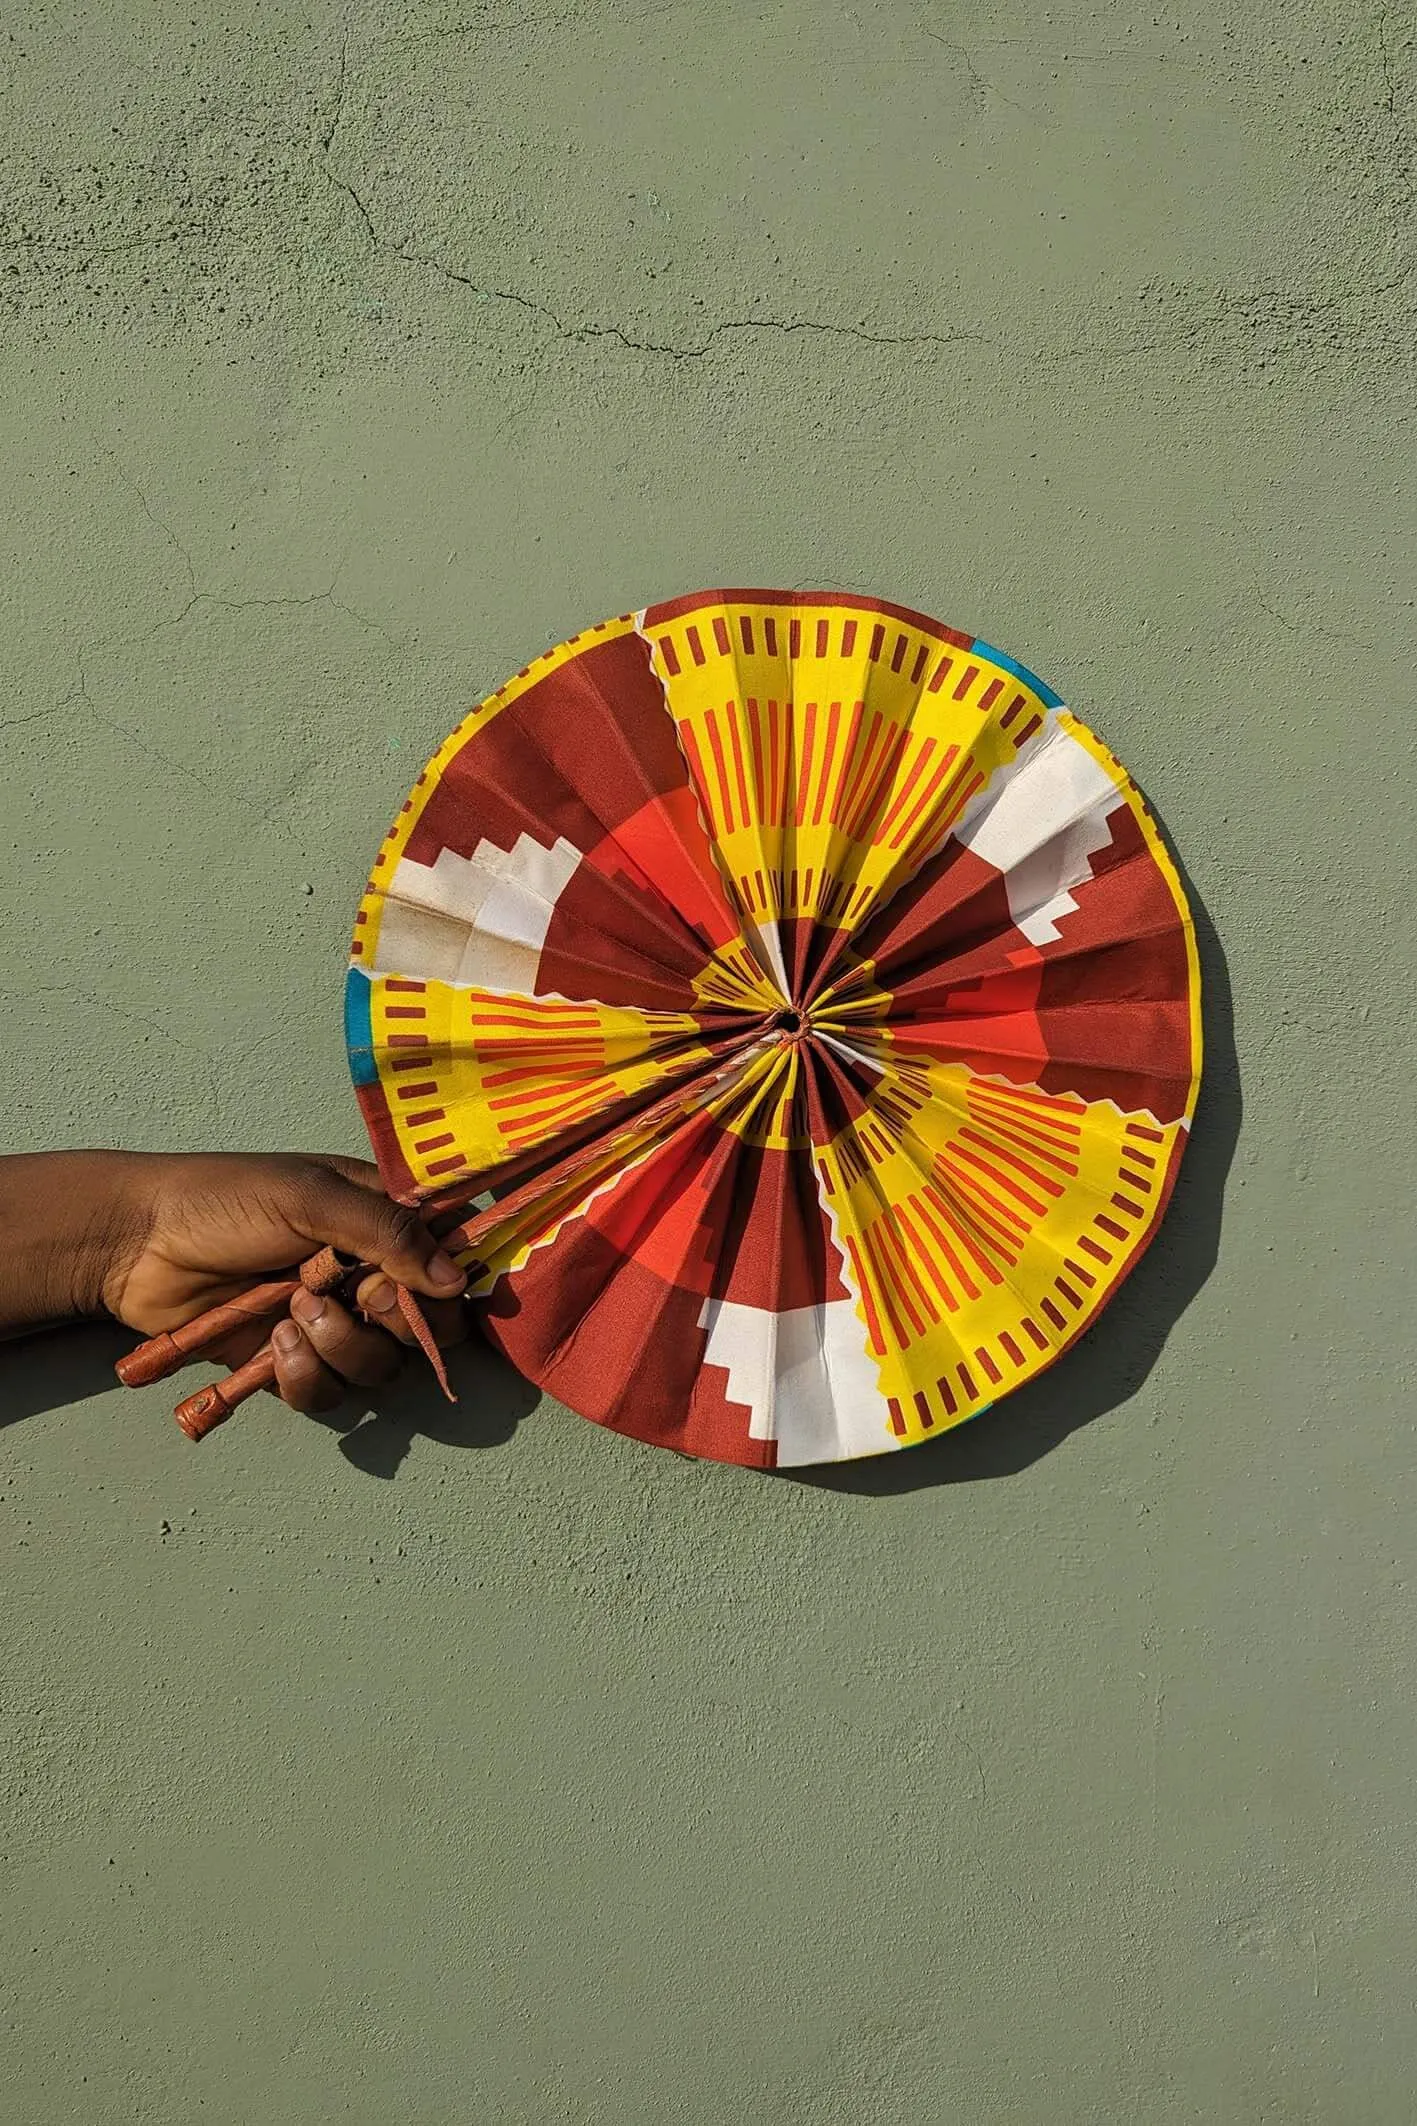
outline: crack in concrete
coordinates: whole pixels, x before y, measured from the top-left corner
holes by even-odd
[[[315,162],[317,169],[326,182],[350,201],[358,214],[372,243],[381,248],[380,240],[364,203],[354,186],[338,174],[330,161],[334,142],[344,118],[348,72],[349,33],[347,23],[342,32],[339,68],[331,115],[318,144]]]
[[[89,691],[85,666],[81,655],[76,661],[79,685],[58,705],[62,707],[81,703],[84,711],[90,718],[131,743],[148,758],[191,781],[210,795],[220,798],[221,794],[217,787],[184,762],[153,747],[131,728],[105,715],[97,708]]]
[[[141,1027],[167,1044],[182,1051],[198,1065],[213,1123],[223,1111],[220,1073],[223,1059],[174,1031],[170,1023],[153,1021],[144,1015],[114,1003],[109,997],[78,984],[39,984],[21,991],[0,992],[0,1003],[27,1004],[37,996],[54,996],[75,1000],[95,1012]]]
[[[962,44],[926,27],[925,35],[959,57],[967,71],[972,85],[982,102],[984,93],[991,94],[1000,101],[1042,125],[1051,126],[1054,122],[1043,114],[1007,95],[992,81],[982,75],[968,49]]]
[[[1393,57],[1390,45],[1391,7],[1383,4],[1376,16],[1378,60],[1383,82],[1383,97],[1379,107],[1389,135],[1389,153],[1391,162],[1390,187],[1395,204],[1398,249],[1408,232],[1417,178],[1414,174],[1414,152],[1408,141],[1398,106],[1398,82],[1394,74]],[[1407,280],[1417,267],[1417,257],[1378,284],[1376,294],[1387,294]]]
[[[156,514],[141,484],[116,454],[93,430],[87,430],[96,451],[108,458],[121,481],[135,497],[145,518],[163,535],[180,557],[187,579],[188,597],[177,613],[155,623],[139,637],[107,636],[88,646],[91,650],[131,645],[182,624],[198,606],[209,605],[225,611],[235,612],[263,608],[296,608],[326,604],[398,648],[407,648],[407,638],[394,635],[378,621],[338,597],[338,572],[325,590],[299,597],[269,597],[234,599],[198,588],[194,560],[172,526]]]
[[[347,23],[342,30],[339,70],[335,91],[331,116],[319,143],[320,156],[328,156],[343,117],[347,77],[349,33]]]
[[[619,324],[595,322],[570,324],[544,303],[515,291],[489,287],[435,256],[416,250],[381,233],[367,204],[354,183],[339,174],[331,162],[333,146],[344,117],[348,82],[348,30],[342,36],[339,64],[329,118],[318,141],[314,161],[327,182],[351,202],[372,246],[384,255],[432,273],[468,291],[482,301],[511,305],[545,321],[557,339],[575,345],[606,338],[626,349],[682,362],[703,359],[723,335],[742,332],[773,331],[784,334],[810,333],[847,338],[865,344],[886,347],[948,346],[966,343],[989,344],[981,334],[971,332],[884,334],[832,321],[808,319],[751,318],[719,320],[700,343],[688,346],[637,338]],[[426,33],[434,38],[455,35],[455,30]]]
[[[1274,605],[1254,569],[1246,563],[1241,563],[1252,584],[1255,600],[1261,609],[1291,634],[1315,636],[1376,656],[1381,654],[1380,646],[1363,638],[1328,627],[1311,619],[1295,619]],[[1257,539],[1231,494],[1224,492],[1223,499],[1231,524],[1243,546],[1252,550],[1258,544]]]
[[[352,200],[371,243],[383,255],[433,274],[466,290],[480,301],[512,306],[547,323],[550,338],[572,345],[608,339],[624,349],[679,362],[703,360],[723,336],[739,333],[815,334],[845,338],[866,345],[907,349],[972,344],[997,350],[1000,343],[986,333],[962,329],[943,332],[880,333],[830,320],[764,317],[719,320],[699,343],[688,345],[642,339],[616,323],[566,321],[547,304],[514,290],[490,287],[435,256],[382,236],[357,188],[332,172],[329,180]],[[1206,330],[1206,317],[1184,319],[1169,337],[1135,341],[1108,340],[1100,343],[1037,349],[1036,360],[1049,363],[1085,359],[1113,359],[1186,352]],[[1372,351],[1382,351],[1390,341],[1380,333],[1371,343]],[[1272,329],[1267,316],[1254,319],[1253,331]],[[1405,280],[1415,268],[1407,267],[1395,280]],[[1359,349],[1368,348],[1369,342],[1357,341]]]
[[[754,316],[718,320],[696,343],[651,339],[613,321],[568,321],[546,303],[514,289],[492,287],[427,250],[415,248],[411,237],[396,239],[382,232],[357,183],[340,174],[331,157],[345,114],[350,81],[348,30],[343,37],[329,115],[317,142],[314,160],[326,182],[352,205],[371,247],[381,255],[435,276],[485,302],[517,309],[547,326],[547,339],[578,346],[606,340],[625,350],[675,362],[703,361],[728,336],[747,333],[808,334],[852,340],[862,345],[913,350],[970,344],[997,349],[1001,343],[986,333],[965,329],[887,333],[826,319]],[[1179,319],[1175,332],[1137,341],[1120,340],[1038,349],[1036,358],[1049,363],[1185,353],[1203,336],[1211,320],[1203,315]],[[1042,126],[1054,123],[1045,114],[1008,96],[980,70],[967,46],[931,28],[924,33],[960,59],[977,91],[992,95]],[[392,42],[395,46],[543,24],[558,25],[585,17],[528,16],[501,23],[464,23]],[[1396,88],[1387,41],[1388,17],[1385,12],[1379,25],[1388,112],[1402,146],[1396,115]],[[1270,318],[1235,319],[1241,334],[1278,329]],[[1384,293],[1409,278],[1417,264],[1405,268],[1368,295]],[[1392,337],[1378,332],[1370,351],[1389,351]],[[1370,341],[1360,337],[1353,351],[1369,351]],[[666,8],[651,8],[645,15],[672,12]],[[1404,190],[1410,194],[1410,180],[1403,171]]]
[[[784,334],[811,333],[845,338],[869,345],[888,347],[952,346],[958,344],[992,344],[981,334],[972,332],[885,334],[832,321],[767,317],[719,320],[700,343],[687,346],[636,338],[619,325],[593,322],[569,324],[547,305],[515,291],[490,288],[434,256],[413,251],[378,235],[366,208],[352,188],[337,180],[341,189],[349,191],[377,248],[387,255],[429,271],[469,291],[480,300],[515,306],[546,321],[556,339],[576,345],[607,338],[629,351],[641,352],[677,361],[693,361],[705,358],[719,339],[730,333],[768,331]]]
[[[178,612],[135,636],[107,636],[87,646],[87,653],[134,647],[183,624],[198,607],[211,606],[223,611],[240,612],[256,609],[299,609],[326,605],[379,636],[395,648],[407,648],[407,638],[396,637],[379,622],[336,596],[337,578],[327,589],[300,597],[269,597],[233,599],[194,588]],[[108,716],[97,707],[89,688],[83,650],[75,655],[78,683],[54,708],[0,722],[0,729],[49,717],[78,704],[89,718],[131,743],[148,758],[220,798],[220,789],[186,761],[151,745],[137,730]],[[150,509],[139,485],[114,458],[121,475],[143,505],[145,514],[173,543],[187,567],[189,584],[195,585],[192,561],[174,532]]]
[[[113,450],[90,429],[88,433],[96,451],[109,459],[121,481],[135,497],[145,517],[170,543],[180,557],[187,578],[189,600],[197,595],[195,571],[192,558],[172,527],[156,514],[138,481]]]
[[[144,1015],[119,1006],[100,993],[76,984],[42,984],[20,991],[0,992],[0,1002],[20,1002],[36,996],[58,996],[72,999],[145,1028],[211,1064],[217,1061],[208,1050],[174,1033],[169,1024],[151,1021]]]
[[[1332,629],[1310,619],[1293,619],[1272,604],[1256,580],[1255,587],[1256,601],[1264,612],[1293,634],[1317,636],[1341,645],[1358,649],[1370,655],[1380,655],[1379,646],[1362,638]]]
[[[616,325],[587,325],[566,330],[562,337],[583,340],[609,336],[630,350],[663,355],[679,361],[703,359],[722,335],[739,332],[768,331],[785,334],[813,333],[850,339],[865,344],[884,347],[952,346],[959,344],[989,344],[981,334],[971,332],[884,334],[831,321],[763,317],[723,320],[713,326],[704,341],[690,348],[633,339]]]
[[[198,607],[210,606],[222,611],[235,612],[263,609],[300,609],[326,605],[380,636],[393,647],[406,649],[410,638],[394,635],[378,621],[337,597],[337,577],[327,589],[297,597],[257,597],[233,599],[208,591],[195,590],[177,613],[157,622],[142,637],[120,638],[128,643],[145,640],[181,625]],[[99,647],[116,644],[119,638],[107,638]]]

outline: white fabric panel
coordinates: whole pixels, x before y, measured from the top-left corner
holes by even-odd
[[[450,979],[457,985],[519,995],[536,994],[540,957],[539,951],[495,937],[486,936],[478,931],[465,934],[465,941],[456,972]]]
[[[582,853],[563,837],[545,849],[523,834],[506,857],[487,842],[480,843],[473,860],[498,874],[479,911],[476,927],[481,931],[539,951],[544,944],[556,902],[582,860]]]
[[[890,1431],[876,1368],[866,1349],[864,1324],[850,1297],[822,1305],[779,1312],[713,1299],[705,1300],[699,1323],[708,1330],[706,1361],[727,1371],[727,1396],[750,1409],[750,1437],[777,1440],[777,1465],[785,1467],[878,1452],[899,1444]]]
[[[750,939],[755,939],[762,948],[759,958],[768,973],[774,977],[784,1000],[789,996],[790,989],[777,922],[769,920],[761,923],[745,923],[745,929]]]
[[[403,857],[396,866],[388,887],[389,897],[443,913],[469,926],[474,923],[496,875],[494,869],[480,862],[481,851],[490,847],[484,841],[470,860],[449,849],[441,848],[432,866]],[[506,852],[492,851],[493,855],[506,859]]]
[[[374,956],[368,964],[372,974],[400,974],[419,980],[456,983],[469,932],[463,923],[424,907],[390,899],[384,906]]]
[[[523,833],[509,852],[484,839],[468,859],[445,847],[431,866],[401,858],[390,879],[372,971],[528,993],[534,991],[538,964],[557,900],[582,860],[582,854],[562,836],[548,849]]]
[[[1110,843],[1109,815],[1125,802],[1111,775],[1088,750],[1060,726],[1053,712],[1040,732],[1009,766],[999,769],[953,831],[953,837],[1003,874],[1013,922],[1036,945],[1059,938],[1058,922],[1078,906],[1068,890],[1092,876],[1090,858]]]

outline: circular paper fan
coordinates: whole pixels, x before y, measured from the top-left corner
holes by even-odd
[[[470,1265],[491,1338],[523,1373],[589,1419],[690,1453],[762,1467],[847,1459],[919,1442],[975,1414],[1052,1361],[1101,1309],[1153,1233],[1174,1179],[1199,1084],[1199,986],[1192,922],[1175,870],[1126,772],[1044,685],[1006,655],[911,611],[855,597],[733,590],[686,598],[603,624],[550,652],[477,707],[422,774],[379,854],[358,917],[347,995],[353,1073],[387,1189],[410,1204],[490,1190],[499,1208]]]

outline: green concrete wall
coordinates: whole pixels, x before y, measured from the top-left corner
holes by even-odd
[[[240,0],[233,6],[15,3],[0,20],[0,975],[6,1144],[360,1148],[338,1023],[347,923],[369,856],[421,760],[476,696],[574,627],[666,594],[723,581],[863,588],[982,632],[1046,675],[1121,754],[1159,809],[1204,910],[1211,1063],[1193,1150],[1162,1239],[1100,1327],[1057,1372],[956,1439],[849,1479],[772,1481],[622,1443],[536,1398],[489,1357],[468,1360],[456,1414],[409,1381],[346,1437],[265,1402],[197,1452],[170,1425],[170,1394],[104,1387],[117,1342],[95,1330],[0,1355],[5,1645],[0,1660],[0,2111],[13,2126],[742,2126],[1410,2126],[1417,2083],[1411,1427],[1414,371],[1417,80],[1410,10],[1359,0],[1264,8],[704,0]]]

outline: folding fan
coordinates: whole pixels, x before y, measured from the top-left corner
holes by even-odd
[[[476,707],[427,766],[380,850],[357,918],[346,1005],[352,1075],[390,1195],[429,1208],[491,1193],[491,1205],[443,1240],[465,1265],[487,1335],[525,1375],[588,1419],[688,1453],[765,1468],[835,1461],[912,1445],[970,1418],[1053,1361],[1102,1309],[1157,1228],[1194,1110],[1200,1063],[1199,981],[1192,923],[1175,867],[1124,769],[1044,684],[999,650],[906,609],[846,595],[719,590],[606,622],[551,651]]]

